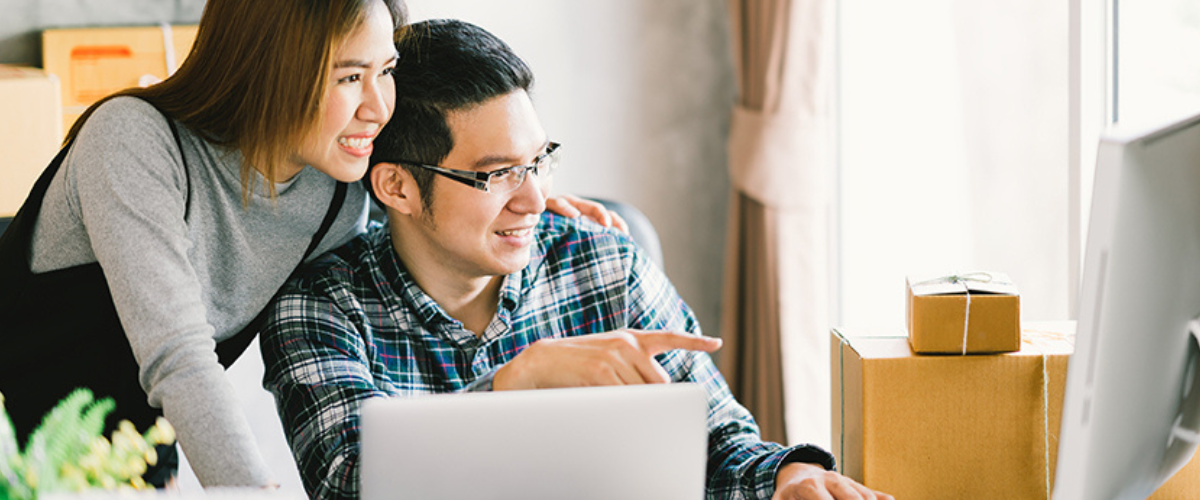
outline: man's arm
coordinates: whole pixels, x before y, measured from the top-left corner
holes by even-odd
[[[323,293],[282,293],[274,303],[260,342],[265,367],[264,386],[273,393],[286,435],[297,462],[304,485],[310,497],[326,499],[357,499],[359,487],[359,405],[366,399],[385,395],[375,388],[369,365],[365,360],[365,342],[358,328],[336,301]]]
[[[785,469],[784,478],[791,478],[792,464],[809,464],[805,471],[833,469],[833,456],[816,446],[804,445],[789,448],[776,443],[763,441],[753,417],[733,396],[727,384],[708,355],[702,352],[676,350],[660,355],[657,359],[675,382],[694,382],[703,386],[709,397],[709,448],[707,498],[771,498],[775,492],[778,478]],[[634,252],[627,292],[630,327],[684,331],[700,336],[700,327],[693,313],[680,297],[665,275],[638,252]],[[819,495],[811,498],[827,498]]]

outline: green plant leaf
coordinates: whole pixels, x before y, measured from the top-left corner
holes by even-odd
[[[32,493],[28,487],[20,471],[23,464],[13,426],[5,408],[3,395],[0,393],[0,500],[24,500],[32,497]]]
[[[15,479],[14,461],[18,459],[18,455],[20,451],[10,417],[4,407],[4,399],[2,394],[0,394],[0,484],[7,484]]]
[[[87,449],[92,439],[97,433],[87,434],[82,416],[86,407],[93,402],[92,392],[84,387],[73,391],[45,416],[42,422],[31,434],[24,455],[26,463],[34,465],[32,470],[35,476],[32,486],[35,492],[63,491],[60,473],[64,464],[76,461]]]

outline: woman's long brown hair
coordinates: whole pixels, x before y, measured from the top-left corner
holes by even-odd
[[[132,88],[117,92],[90,106],[71,128],[65,141],[71,141],[97,107],[116,96],[133,96],[146,100],[208,141],[240,151],[244,158],[241,173],[243,198],[248,203],[256,165],[267,179],[275,179],[278,169],[293,157],[306,134],[322,120],[324,95],[334,53],[339,44],[361,24],[373,0],[208,0],[190,53],[176,73],[160,83],[147,88]],[[384,0],[397,28],[407,19],[404,0]],[[274,182],[267,182],[272,198],[275,194]]]

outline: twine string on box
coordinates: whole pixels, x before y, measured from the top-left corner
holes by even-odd
[[[969,289],[964,287],[966,291],[966,302],[964,316],[964,323],[961,353],[964,357],[967,353],[969,325],[970,313],[971,295]]]
[[[165,63],[168,76],[172,75],[178,68],[177,60],[175,50],[173,33],[171,24],[166,22],[160,23],[160,29],[163,36],[163,40]]]
[[[1049,356],[1047,352],[1046,345],[1035,341],[1039,336],[1051,341],[1069,341],[1068,337],[1062,333],[1036,330],[1029,330],[1030,333],[1038,333],[1038,336],[1022,335],[1022,342],[1038,349],[1041,355],[1042,367],[1042,403],[1043,425],[1043,447],[1044,481],[1045,494],[1047,500],[1051,499],[1051,478],[1050,437],[1049,379],[1048,364]]]
[[[1042,361],[1042,381],[1043,425],[1044,447],[1044,474],[1046,499],[1050,500],[1051,489],[1050,480],[1050,453],[1049,424],[1049,390],[1048,357],[1044,350],[1041,355]]]
[[[172,25],[163,21],[160,25],[160,30],[163,39],[164,59],[166,70],[166,74],[169,78],[177,69],[177,61],[173,39]],[[138,86],[145,88],[160,83],[162,79],[153,74],[148,73],[141,75],[138,79]]]

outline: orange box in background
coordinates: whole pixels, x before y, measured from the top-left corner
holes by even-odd
[[[63,135],[58,79],[36,68],[0,65],[0,127],[0,175],[0,217],[11,217],[17,212],[38,177],[58,151]]]
[[[61,100],[63,111],[63,130],[67,131],[87,107],[106,96],[129,87],[144,86],[160,81],[176,70],[190,51],[198,27],[194,25],[176,26],[56,29],[43,31],[43,66],[46,71],[57,76],[61,82]]]
[[[832,334],[833,449],[842,474],[901,499],[941,500],[1044,499],[1053,481],[1067,368],[1074,341],[1074,322],[1025,324],[1020,352],[970,356],[928,356],[914,353],[902,332],[857,332],[834,328]],[[1194,459],[1149,498],[1156,500],[1200,499],[1200,460]]]
[[[974,272],[968,274],[907,279],[907,319],[909,340],[915,352],[925,354],[961,354],[1015,352],[1021,349],[1020,312],[1020,299],[1017,288],[1006,275],[998,273]]]

